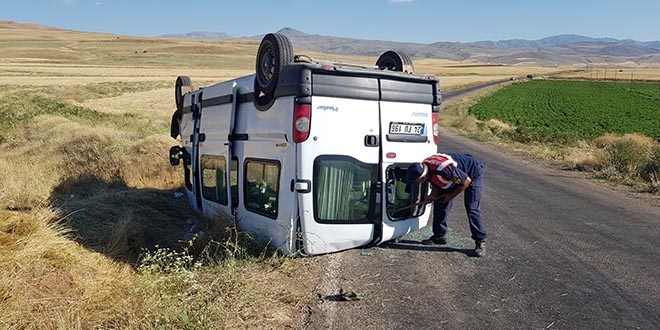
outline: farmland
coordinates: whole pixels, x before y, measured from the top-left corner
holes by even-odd
[[[489,97],[471,107],[470,113],[481,120],[497,119],[519,128],[532,129],[556,135],[569,135],[577,138],[592,139],[607,133],[619,134],[638,133],[656,139],[660,138],[660,85],[656,83],[646,83],[545,80],[510,85],[495,92]]]
[[[501,85],[477,92],[456,104],[447,104],[437,117],[441,129],[450,130],[479,140],[507,144],[508,148],[561,168],[583,171],[592,177],[623,184],[636,191],[655,194],[660,191],[660,105],[660,85],[656,82],[626,82],[618,81],[533,79]]]

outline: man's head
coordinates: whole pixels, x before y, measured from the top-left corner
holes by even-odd
[[[428,168],[425,164],[421,163],[412,163],[408,168],[406,174],[405,182],[408,184],[425,182],[428,177]]]

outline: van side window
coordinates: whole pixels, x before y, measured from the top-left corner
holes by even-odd
[[[277,218],[279,190],[280,163],[276,161],[252,159],[248,159],[245,164],[245,177],[244,202],[246,209],[274,219]]]
[[[343,156],[320,156],[314,162],[314,206],[315,218],[318,222],[327,223],[370,223],[380,208],[380,198],[373,186],[377,179],[378,164],[368,164],[360,162],[351,157]]]
[[[228,205],[226,178],[225,174],[226,166],[226,161],[225,157],[220,156],[202,155],[200,164],[202,173],[202,194],[204,199],[225,205]]]

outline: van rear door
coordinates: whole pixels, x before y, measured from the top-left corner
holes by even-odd
[[[430,214],[429,210],[423,202],[428,192],[428,184],[416,185],[410,187],[412,191],[407,191],[403,181],[408,164],[418,162],[435,153],[437,148],[433,138],[433,124],[432,119],[439,106],[440,98],[438,80],[425,78],[412,80],[400,79],[382,79],[380,107],[382,139],[382,176],[384,180],[383,198],[383,218],[379,240],[373,243],[378,243],[398,238],[406,234],[419,229],[427,225]]]
[[[420,161],[436,152],[436,146],[433,142],[432,129],[432,106],[427,104],[381,101],[381,128],[383,132],[382,149],[383,166],[381,174],[385,181],[383,195],[384,196],[382,230],[378,243],[398,238],[406,234],[419,229],[427,225],[430,214],[425,204],[414,206],[426,197],[428,190],[428,184],[422,185],[422,189],[418,191],[417,187],[411,187],[413,191],[406,191],[406,185],[404,181],[406,171],[409,164]]]
[[[319,96],[314,96],[311,105],[312,110],[310,135],[306,141],[298,144],[298,181],[309,182],[311,190],[307,193],[299,193],[300,217],[300,235],[303,252],[310,255],[339,251],[369,244],[373,240],[376,220],[380,218],[379,151],[380,128],[378,123],[379,111],[378,100],[366,100]],[[370,85],[373,92],[377,92],[377,80],[362,82]]]
[[[427,224],[429,213],[424,205],[410,208],[410,212],[393,213],[387,199],[388,182],[398,178],[399,187],[406,168],[410,163],[419,161],[435,152],[432,134],[432,114],[438,103],[437,80],[416,78],[384,72],[370,75],[333,75],[315,74],[312,79],[311,116],[310,134],[307,140],[297,145],[298,167],[297,181],[301,182],[308,181],[311,186],[308,193],[299,191],[299,198],[302,245],[306,254],[327,253],[381,242],[400,237]],[[425,195],[425,191],[414,191],[402,202],[403,206],[410,206]]]

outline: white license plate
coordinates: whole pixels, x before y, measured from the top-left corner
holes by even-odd
[[[416,123],[391,122],[389,128],[389,134],[398,134],[419,135],[423,135],[425,126],[424,124]]]

